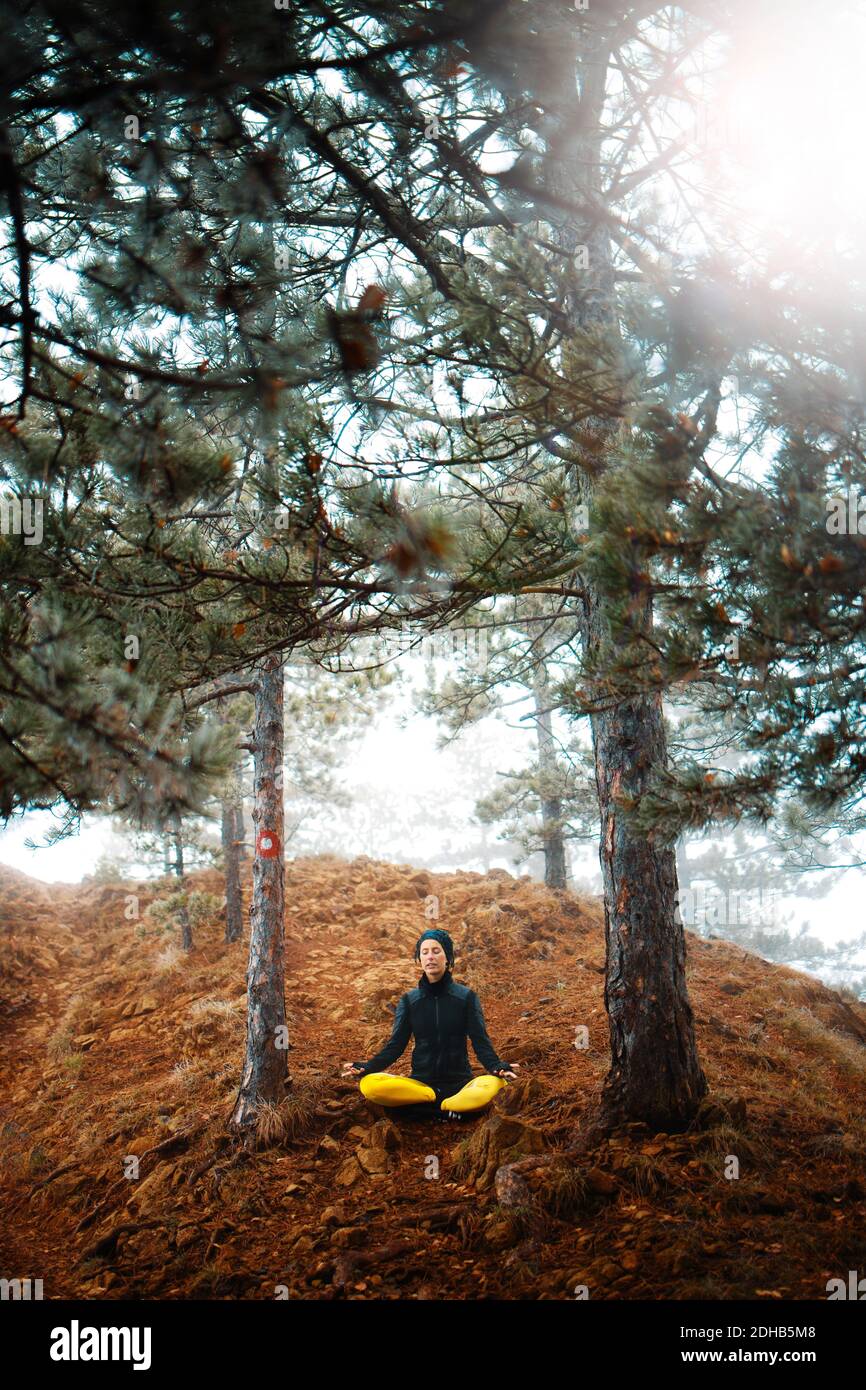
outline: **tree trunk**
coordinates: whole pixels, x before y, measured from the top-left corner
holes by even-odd
[[[268,657],[259,666],[255,698],[254,757],[254,805],[253,816],[256,844],[253,873],[253,896],[247,988],[248,992],[246,1047],[241,1082],[231,1121],[234,1127],[245,1128],[255,1124],[259,1105],[264,1102],[277,1104],[284,1098],[287,1073],[287,1038],[284,987],[284,885],[282,768],[283,758],[283,666],[278,657]]]
[[[238,857],[240,861],[245,861],[248,857],[246,847],[245,829],[243,807],[243,799],[241,794],[234,809],[235,821],[235,837],[237,844]]]
[[[241,884],[238,847],[236,835],[236,806],[224,802],[222,806],[221,837],[224,861],[226,912],[225,942],[235,942],[241,937],[243,925]]]
[[[175,815],[174,820],[174,828],[172,828],[172,840],[174,840],[174,868],[175,875],[179,878],[183,878],[183,830],[181,817]]]
[[[175,851],[174,871],[179,881],[184,884],[185,873],[183,847],[182,820],[178,813],[173,818],[173,839]],[[184,900],[178,914],[181,930],[181,942],[183,950],[190,951],[194,947],[188,909]],[[185,885],[181,890],[185,892]]]
[[[639,1120],[667,1133],[683,1129],[691,1121],[708,1086],[699,1062],[685,975],[684,928],[676,921],[677,885],[675,855],[632,827],[618,798],[640,798],[655,770],[666,766],[667,754],[660,696],[646,694],[591,717],[601,825],[599,854],[604,888],[606,948],[605,1003],[609,1018],[612,1063],[604,1085],[600,1118],[604,1125]],[[604,10],[582,14],[578,68],[581,118],[571,139],[564,138],[557,153],[556,191],[578,204],[603,199],[600,165],[601,129],[610,53],[604,34]],[[577,330],[601,329],[613,344],[620,335],[608,229],[600,218],[582,225],[576,214],[560,221],[556,231],[561,246],[574,257],[578,247],[586,247],[584,268],[577,272],[567,307]],[[580,624],[584,652],[592,661],[608,641],[606,598],[585,581]],[[620,421],[602,414],[583,422],[596,442],[593,458],[607,469],[616,468]],[[559,110],[568,113],[575,101],[575,70],[570,61],[559,78]],[[576,477],[579,503],[591,502],[589,473]],[[650,599],[642,614],[643,630],[649,634],[654,619]]]
[[[675,849],[655,846],[647,835],[633,831],[618,799],[639,800],[654,770],[666,762],[667,754],[660,696],[637,698],[591,718],[601,821],[600,861],[604,890],[606,942],[605,1004],[609,1018],[612,1063],[603,1087],[602,1110],[606,1121],[643,1120],[657,1131],[676,1132],[688,1126],[707,1087],[698,1056],[685,975],[685,936],[676,914],[678,888]],[[587,597],[591,625],[603,620],[603,609]]]
[[[545,784],[553,782],[557,774],[556,750],[552,729],[552,711],[548,706],[546,674],[541,666],[534,688],[539,771],[542,790],[541,800],[542,836],[545,871],[544,879],[546,886],[556,889],[565,889],[567,882],[566,856],[562,825],[562,803],[559,797],[544,794]]]
[[[190,952],[193,948],[193,942],[191,926],[188,909],[184,902],[180,908],[179,914],[181,929],[181,939],[182,949]]]

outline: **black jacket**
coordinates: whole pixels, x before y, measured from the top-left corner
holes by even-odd
[[[476,1057],[489,1073],[508,1068],[494,1050],[486,1028],[479,998],[475,991],[454,981],[449,971],[441,979],[432,985],[423,974],[417,987],[403,994],[398,1002],[391,1037],[386,1045],[370,1061],[353,1063],[366,1073],[382,1071],[402,1055],[412,1034],[415,1039],[410,1077],[429,1083],[446,1081],[464,1084],[473,1077],[467,1053],[467,1037],[471,1039]]]

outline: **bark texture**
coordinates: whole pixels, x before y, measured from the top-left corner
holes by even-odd
[[[283,717],[284,668],[278,657],[268,657],[259,665],[255,698],[254,755],[254,802],[253,817],[256,845],[253,872],[253,895],[248,972],[247,1034],[241,1084],[230,1122],[238,1129],[255,1125],[258,1108],[265,1101],[276,1105],[284,1098],[287,1075],[287,1046],[284,983],[284,888],[282,763],[284,734]]]
[[[248,857],[246,846],[246,835],[243,810],[243,802],[240,797],[235,807],[235,836],[238,848],[238,857],[241,862],[245,861]]]
[[[637,801],[645,791],[650,774],[668,758],[660,696],[646,696],[625,703],[592,717],[595,768],[601,820],[600,861],[604,890],[606,945],[605,1004],[609,1017],[611,1066],[603,1088],[602,1107],[607,1121],[643,1120],[657,1131],[675,1132],[689,1125],[708,1086],[699,1061],[685,974],[685,936],[676,914],[677,882],[675,850],[653,844],[648,836],[634,830],[620,801]],[[591,645],[594,627],[604,623],[603,607],[587,597],[587,623]]]
[[[241,938],[243,923],[239,852],[236,831],[236,808],[234,804],[222,803],[221,836],[224,864],[226,909],[225,942],[233,942]]]
[[[176,814],[173,819],[173,840],[175,851],[174,871],[179,881],[183,886],[185,875],[182,822],[180,815]],[[181,906],[178,914],[181,930],[181,940],[182,948],[186,951],[192,950],[193,944],[191,925],[187,907],[184,901]]]

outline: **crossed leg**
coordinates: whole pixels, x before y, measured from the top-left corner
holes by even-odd
[[[436,1094],[432,1087],[413,1079],[386,1073],[368,1073],[359,1081],[359,1087],[365,1098],[371,1102],[388,1107],[398,1107],[426,1101],[431,1102],[436,1100]]]
[[[414,1079],[385,1073],[369,1073],[358,1083],[365,1100],[388,1107],[397,1107],[436,1102],[437,1094],[432,1087]],[[505,1084],[500,1078],[488,1074],[471,1079],[457,1092],[441,1101],[439,1105],[440,1110],[456,1113],[465,1113],[483,1109]]]
[[[506,1083],[498,1077],[488,1074],[473,1078],[456,1093],[441,1102],[441,1109],[457,1113],[466,1113],[484,1108]]]

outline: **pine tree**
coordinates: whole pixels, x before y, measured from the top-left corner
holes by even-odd
[[[50,6],[34,6],[17,33],[4,170],[11,227],[7,359],[19,390],[2,434],[6,475],[21,494],[38,482],[47,530],[38,551],[7,537],[3,578],[10,611],[3,637],[11,724],[0,791],[6,813],[23,804],[91,807],[124,760],[143,767],[151,738],[137,739],[123,717],[143,673],[126,685],[113,669],[92,696],[93,652],[78,660],[80,616],[85,597],[103,625],[153,599],[196,589],[206,595],[197,642],[200,681],[240,669],[238,646],[252,664],[278,641],[288,650],[346,615],[398,622],[409,606],[432,615],[460,602],[460,581],[444,581],[452,538],[442,517],[412,506],[371,467],[366,488],[344,472],[339,440],[377,363],[415,374],[414,387],[428,398],[432,372],[412,346],[386,334],[385,301],[426,330],[431,290],[456,302],[464,256],[444,234],[479,220],[478,208],[460,214],[454,192],[478,179],[477,164],[414,103],[401,109],[397,90],[422,79],[447,105],[454,77],[438,57],[497,8],[482,5],[471,19],[437,6],[421,24],[413,6],[379,6],[373,20],[359,5],[328,56],[320,51],[320,15],[301,7],[290,16],[253,5],[192,5],[171,35],[152,13],[108,20],[82,2],[57,27]],[[219,564],[205,552],[200,529],[254,510],[271,514],[263,553]],[[45,641],[43,592],[49,593],[54,626],[65,638],[63,700],[54,699],[32,650]],[[253,463],[267,434],[280,454],[280,488],[262,488]],[[63,297],[34,299],[47,272],[60,265],[76,283]],[[467,489],[451,485],[457,528],[472,526]],[[330,95],[309,80],[321,63],[340,76],[341,89]],[[387,403],[365,395],[357,445]],[[396,257],[387,288],[374,283],[385,252]],[[357,263],[374,281],[349,292],[345,282]],[[236,597],[221,624],[211,620],[219,593]],[[432,211],[423,235],[411,206],[420,198]],[[259,614],[283,629],[279,639],[255,632]],[[417,165],[413,155],[427,141],[441,162]],[[467,547],[464,573],[478,573],[479,547]],[[444,462],[430,446],[424,470],[433,477]],[[162,753],[180,778],[185,765],[166,743]],[[88,52],[87,74],[72,72],[79,51]],[[21,595],[30,596],[23,618],[10,617]],[[382,159],[382,129],[392,146]]]
[[[683,161],[690,177],[688,138],[663,146],[655,126],[666,127],[674,105],[697,107],[704,58],[729,42],[728,15],[605,6],[574,16],[564,4],[549,3],[534,47],[513,43],[514,59],[503,63],[501,47],[469,53],[483,72],[507,70],[511,90],[536,98],[528,138],[503,182],[531,208],[540,234],[490,232],[486,284],[498,286],[508,311],[473,325],[501,391],[485,422],[489,456],[543,460],[550,505],[578,517],[583,538],[560,570],[580,630],[581,672],[567,709],[591,720],[600,803],[612,1060],[602,1107],[606,1122],[631,1117],[669,1130],[689,1123],[705,1090],[685,983],[684,937],[676,916],[675,839],[688,828],[748,815],[766,821],[797,793],[813,814],[846,816],[862,782],[862,553],[852,521],[863,463],[858,443],[864,391],[853,345],[863,336],[860,302],[826,319],[809,280],[817,267],[787,271],[781,288],[758,248],[745,274],[733,265],[738,252],[708,196],[710,216],[698,221],[684,198],[662,196],[664,179]],[[664,694],[691,702],[717,730],[716,714],[734,713],[723,740],[744,755],[730,772],[669,758],[662,702]],[[730,440],[719,429],[723,387],[732,381],[748,425]],[[769,440],[777,447],[773,464],[742,459]],[[542,47],[548,62],[542,78],[532,68]]]
[[[531,703],[530,711],[521,717],[535,734],[536,754],[524,768],[498,769],[499,787],[486,788],[475,809],[482,824],[504,823],[503,837],[522,846],[516,863],[538,852],[543,856],[545,884],[563,890],[567,881],[566,842],[597,833],[597,806],[585,752],[576,741],[563,742],[561,733],[554,734],[553,717],[564,708],[562,689],[573,687],[575,666],[571,645],[576,636],[576,625],[559,600],[529,593],[512,600],[500,599],[492,609],[480,607],[445,632],[449,674],[438,687],[431,682],[420,704],[426,712],[438,714],[452,737],[493,713],[505,714],[523,694]]]
[[[678,1129],[691,1120],[704,1089],[687,994],[673,845],[677,833],[716,817],[771,816],[785,787],[799,787],[817,812],[855,802],[862,776],[862,554],[858,533],[828,531],[825,492],[859,485],[858,304],[839,326],[823,320],[794,274],[779,291],[769,270],[740,285],[723,240],[663,193],[685,146],[659,150],[657,132],[699,68],[700,51],[725,41],[728,15],[620,5],[521,4],[344,6],[326,37],[319,7],[217,3],[191,5],[170,29],[151,10],[106,18],[86,3],[32,6],[6,56],[11,69],[0,160],[8,230],[4,318],[11,389],[0,440],[14,526],[0,547],[0,813],[27,805],[134,808],[136,796],[189,811],[206,803],[230,759],[216,720],[190,732],[185,719],[197,700],[240,675],[270,689],[274,661],[310,640],[334,645],[405,619],[442,624],[488,597],[551,588],[565,600],[579,636],[581,671],[569,710],[592,724],[601,825],[612,1064],[604,1114]],[[662,696],[679,688],[708,715],[730,709],[748,763],[731,774],[668,765]],[[733,372],[749,405],[751,440],[779,439],[767,476],[725,478],[716,465],[722,384]],[[258,1012],[259,1070],[278,1090],[284,1070],[266,1031],[280,1011],[276,999]],[[23,501],[45,503],[43,544],[25,544]],[[147,636],[145,668],[128,672],[121,638]],[[76,285],[50,301],[39,283],[60,264]],[[260,943],[275,991],[278,935]],[[271,776],[259,768],[267,820]]]

